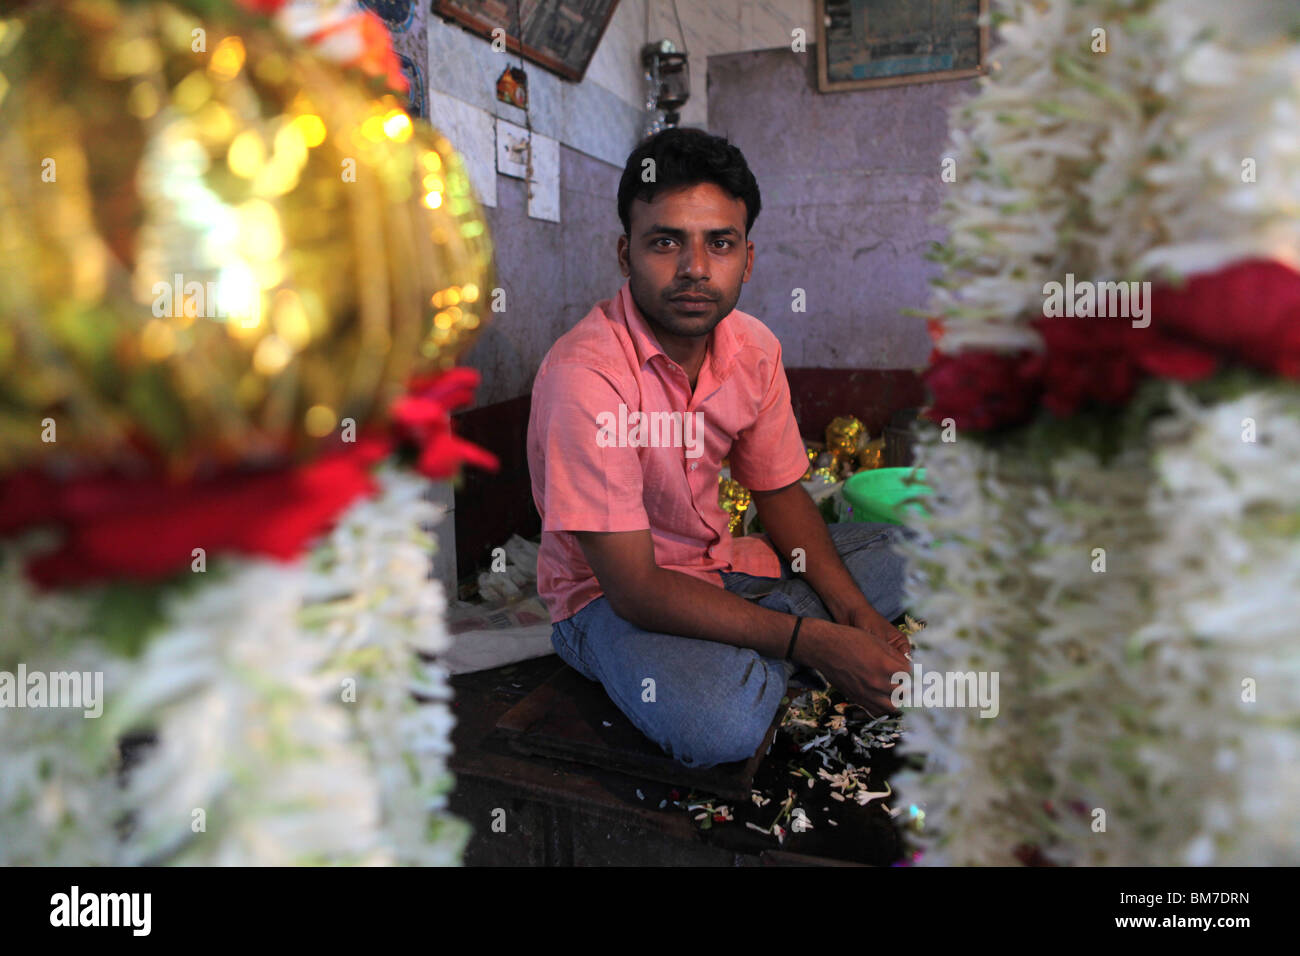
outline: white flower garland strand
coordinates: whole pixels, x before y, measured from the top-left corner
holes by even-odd
[[[1141,623],[1143,582],[1131,559],[1147,526],[1142,509],[1150,475],[1138,455],[1104,469],[1092,455],[1078,451],[1042,469],[1021,453],[1002,454],[968,438],[946,444],[930,429],[918,447],[918,461],[935,491],[930,517],[909,519],[921,537],[902,548],[909,555],[915,607],[930,625],[918,635],[916,659],[926,671],[998,674],[998,715],[985,718],[973,710],[918,707],[907,711],[903,752],[925,756],[925,769],[896,779],[901,793],[926,809],[925,864],[1006,865],[1017,862],[1016,851],[1029,845],[1056,862],[1069,862],[1078,849],[1066,838],[1081,816],[1103,796],[1125,791],[1128,781],[1117,782],[1110,746],[1121,736],[1122,713],[1109,709],[1115,671],[1124,669],[1123,646],[1115,641],[1116,628]],[[1104,547],[1112,565],[1102,575],[1095,571],[1095,547]],[[1123,817],[1129,806],[1106,803]]]
[[[921,772],[902,771],[893,779],[902,798],[925,808],[926,827],[918,839],[926,864],[1014,865],[1013,852],[1024,836],[1023,820],[1040,803],[1026,770],[1040,760],[1038,742],[1023,732],[1029,720],[1016,710],[1026,699],[1020,692],[1026,681],[1019,646],[1034,627],[1032,594],[1025,592],[1026,577],[1017,574],[1026,536],[1023,520],[1026,510],[1021,487],[996,481],[992,466],[997,456],[972,440],[944,444],[932,435],[917,448],[917,464],[926,469],[927,482],[935,491],[928,521],[911,520],[919,539],[900,546],[910,557],[909,577],[913,606],[929,625],[915,636],[914,659],[927,670],[982,670],[1000,673],[1002,709],[998,719],[971,719],[968,711],[924,708],[907,709],[900,752],[924,755],[927,764]]]
[[[1057,863],[1140,865],[1159,853],[1148,830],[1164,809],[1151,799],[1147,782],[1128,752],[1154,735],[1147,704],[1155,689],[1131,649],[1128,636],[1149,618],[1150,581],[1144,553],[1157,532],[1145,505],[1153,479],[1147,450],[1130,446],[1105,465],[1091,452],[1076,450],[1052,462],[1048,480],[1035,490],[1024,563],[1036,591],[1036,628],[1023,636],[1023,651],[1034,659],[1037,682],[1027,689],[1043,722],[1035,729],[1043,741],[1043,806],[1030,839]]]
[[[904,548],[910,559],[916,606],[929,626],[917,636],[916,658],[926,670],[1000,671],[1000,713],[986,720],[973,710],[909,709],[902,750],[925,757],[924,770],[899,774],[897,788],[926,811],[923,864],[997,865],[1013,862],[1015,848],[1031,844],[1052,862],[1087,865],[1295,865],[1300,859],[1300,656],[1295,627],[1300,595],[1300,393],[1280,387],[1203,407],[1175,389],[1175,412],[1106,466],[1079,450],[1034,473],[1020,449],[998,452],[970,439],[944,444],[928,429],[917,450],[935,492],[929,518],[909,517],[922,536]],[[1242,440],[1252,421],[1258,438]]]
[[[1168,862],[1177,864],[1300,865],[1300,558],[1300,390],[1292,386],[1249,393],[1234,401],[1203,407],[1175,391],[1175,415],[1154,429],[1159,483],[1151,490],[1149,510],[1162,529],[1149,554],[1150,573],[1156,581],[1153,620],[1136,637],[1148,646],[1160,690],[1154,715],[1160,745],[1141,754],[1153,775],[1176,786],[1167,810]]]
[[[59,865],[110,865],[116,860],[117,834],[113,826],[121,809],[114,772],[116,753],[102,731],[102,719],[87,719],[82,708],[0,708],[0,866]],[[89,603],[62,597],[36,597],[21,570],[28,554],[42,550],[50,543],[47,535],[31,535],[0,550],[0,607],[5,617],[4,640],[0,645],[0,669],[15,675],[21,662],[29,672],[102,672],[105,695],[126,670],[120,661],[95,644],[77,639],[87,624]]]
[[[1213,269],[1248,256],[1273,258],[1300,267],[1300,92],[1300,46],[1283,32],[1300,24],[1300,8],[1286,0],[1164,0],[1151,8],[1135,0],[1096,0],[1086,3],[995,0],[995,10],[1008,16],[978,95],[952,107],[949,156],[956,160],[957,179],[939,217],[950,233],[944,279],[930,306],[945,322],[941,350],[1038,348],[1040,338],[1027,324],[1042,311],[1044,284],[1072,273],[1081,281],[1155,279]],[[1096,29],[1105,29],[1106,53],[1092,52]]]
[[[326,863],[455,865],[469,833],[465,825],[442,812],[452,782],[445,765],[453,722],[445,671],[419,657],[446,649],[441,586],[428,578],[431,539],[422,529],[440,521],[442,511],[424,497],[428,482],[413,473],[382,468],[380,495],[350,507],[331,534],[304,558],[289,564],[249,560],[225,562],[194,592],[175,597],[166,609],[165,624],[138,659],[104,661],[109,704],[102,720],[60,719],[58,711],[0,711],[6,772],[0,798],[0,862],[249,865]],[[72,594],[35,595],[27,589],[11,550],[2,567],[1,585],[28,618],[75,615],[88,598]],[[123,731],[146,728],[156,736],[118,788],[113,744]],[[57,758],[54,783],[40,773],[40,758],[50,752]],[[89,654],[99,645],[86,637],[76,647]],[[79,809],[53,821],[57,807]],[[113,828],[125,818],[125,838]]]

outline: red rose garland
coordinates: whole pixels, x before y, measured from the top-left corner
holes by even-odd
[[[421,380],[392,408],[393,435],[372,430],[308,463],[254,471],[236,471],[197,480],[175,480],[157,471],[140,477],[98,473],[60,481],[36,469],[0,479],[0,537],[37,526],[53,526],[63,533],[58,550],[34,557],[26,567],[30,578],[45,589],[115,579],[157,580],[190,566],[197,547],[210,556],[225,553],[261,555],[287,561],[299,556],[354,500],[377,490],[370,472],[401,441],[411,441],[420,448],[418,471],[433,479],[450,477],[464,463],[494,471],[500,464],[492,453],[457,437],[451,431],[450,410],[470,402],[480,374],[471,368],[453,368],[438,376]]]
[[[1061,419],[1075,414],[1088,402],[1118,407],[1127,403],[1145,376],[1193,383],[1217,372],[1222,360],[1236,360],[1290,379],[1300,379],[1300,271],[1276,261],[1249,260],[1190,278],[1184,287],[1156,286],[1152,288],[1150,325],[1135,329],[1128,320],[1116,318],[1039,318],[1032,323],[1044,341],[1042,351],[1009,353],[971,351],[949,356],[936,350],[923,377],[934,398],[925,417],[938,422],[951,418],[960,429],[988,430],[1026,422],[1040,405]],[[932,321],[929,328],[936,345],[943,335],[942,324]]]

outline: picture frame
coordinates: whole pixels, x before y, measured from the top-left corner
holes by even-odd
[[[495,30],[503,30],[506,49],[568,80],[580,83],[618,4],[618,0],[431,0],[433,13],[491,41]]]
[[[988,0],[847,0],[815,0],[818,91],[824,93],[978,77],[986,74],[989,43]],[[880,33],[868,32],[872,19],[880,24]],[[946,11],[953,18],[945,23],[943,15]]]

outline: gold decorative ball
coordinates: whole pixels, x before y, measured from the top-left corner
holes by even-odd
[[[406,114],[395,97],[371,95],[359,82],[250,17],[207,23],[178,5],[80,0],[21,11],[0,24],[0,475],[53,457],[78,462],[115,461],[142,449],[159,456],[175,471],[305,456],[350,418],[358,428],[381,418],[412,375],[449,367],[476,337],[487,317],[493,279],[487,228],[457,155],[446,138]]]
[[[858,450],[868,439],[864,424],[854,416],[839,416],[832,420],[826,428],[826,446],[837,461],[855,457]]]

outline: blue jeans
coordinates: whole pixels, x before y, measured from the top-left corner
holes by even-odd
[[[615,614],[603,594],[567,619],[553,624],[552,643],[559,657],[589,679],[601,682],[612,700],[637,728],[683,765],[701,768],[748,758],[755,753],[774,718],[795,665],[741,646],[642,630]],[[897,525],[842,522],[828,525],[833,543],[857,585],[872,606],[889,621],[904,613],[904,560],[891,546],[907,530]],[[757,601],[760,606],[781,612],[830,620],[831,616],[811,586],[794,574],[783,556],[781,578],[759,577],[740,572],[717,572],[726,590]]]

